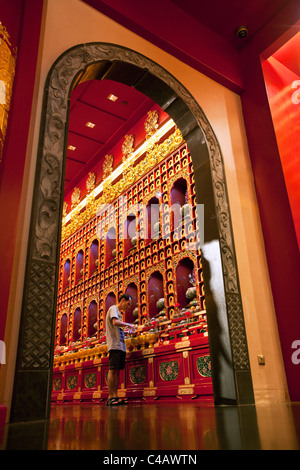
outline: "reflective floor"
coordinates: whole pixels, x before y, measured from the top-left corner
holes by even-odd
[[[92,405],[52,405],[50,420],[45,422],[11,424],[0,430],[1,450],[15,450],[19,449],[34,450],[96,450],[107,451],[158,450],[280,450],[300,450],[300,403],[288,404],[271,404],[251,406],[227,406],[217,407],[192,403],[183,403],[169,404],[161,402],[154,402],[150,404],[132,404],[110,408],[104,404]]]

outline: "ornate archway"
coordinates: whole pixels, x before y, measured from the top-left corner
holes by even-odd
[[[253,390],[232,229],[223,162],[220,148],[212,128],[200,106],[180,82],[159,65],[141,54],[123,47],[104,43],[91,43],[73,47],[60,56],[50,70],[45,88],[40,135],[28,252],[14,390],[11,411],[11,422],[43,419],[49,417],[56,304],[56,293],[61,226],[64,178],[70,92],[77,84],[87,79],[96,78],[100,80],[104,73],[111,69],[113,79],[131,86],[153,99],[174,120],[188,145],[192,158],[195,177],[197,204],[204,204],[204,241],[201,248],[202,253],[214,395],[215,404],[226,403],[254,403]]]

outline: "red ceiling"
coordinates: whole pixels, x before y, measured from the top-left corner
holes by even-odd
[[[65,197],[69,194],[75,186],[80,184],[81,180],[92,170],[102,162],[106,154],[137,124],[155,104],[152,100],[133,88],[118,82],[103,79],[87,81],[77,86],[72,92],[70,109],[69,122],[68,144],[77,147],[74,151],[67,149],[67,157],[65,187]],[[107,98],[111,93],[118,97],[116,102],[111,101]],[[95,128],[90,128],[85,125],[88,121],[95,124]]]
[[[248,2],[237,0],[213,0],[207,1],[193,0],[157,0],[147,3],[136,0],[85,0],[86,3],[199,70],[233,90],[240,92],[243,88],[239,66],[239,49],[277,13],[290,0],[252,0]],[[75,146],[76,150],[67,152],[65,195],[69,197],[75,186],[80,184],[86,176],[105,156],[129,131],[139,121],[144,118],[147,112],[154,106],[154,102],[133,88],[115,81],[103,79],[87,81],[77,86],[72,93],[70,111],[68,144]],[[241,24],[246,25],[249,31],[248,36],[242,40],[236,36],[235,31]],[[111,92],[119,97],[115,103],[106,99]],[[96,124],[93,129],[85,126],[87,120]]]
[[[207,1],[195,0],[170,0],[173,4],[182,9],[191,16],[201,23],[205,24],[208,28],[237,47],[240,47],[274,16],[289,0],[251,0],[247,1],[235,0],[211,0]],[[245,25],[248,29],[249,33],[245,41],[240,41],[235,32],[240,25]]]
[[[243,81],[241,76],[239,50],[271,20],[276,23],[276,14],[288,4],[295,3],[294,9],[297,8],[297,0],[253,0],[246,2],[239,0],[151,0],[151,2],[143,2],[137,0],[84,0],[84,2],[120,24],[213,79],[237,93],[243,92]],[[247,37],[242,39],[236,36],[236,30],[240,25],[245,25],[249,32]],[[271,28],[265,37],[273,41]],[[283,25],[277,24],[278,29],[282,29]]]

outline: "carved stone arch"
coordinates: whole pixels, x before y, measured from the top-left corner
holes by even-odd
[[[61,220],[63,212],[63,191],[70,93],[77,84],[88,79],[105,77],[120,81],[135,88],[151,98],[175,121],[189,147],[194,167],[196,194],[196,201],[205,205],[204,233],[205,239],[202,248],[209,335],[215,403],[254,403],[253,392],[244,321],[223,161],[219,145],[212,128],[200,106],[185,87],[163,67],[139,53],[121,46],[105,43],[90,43],[75,46],[62,54],[53,65],[48,75],[45,89],[36,172],[28,253],[21,318],[21,323],[15,374],[15,383],[11,409],[11,422],[41,419],[49,417],[55,319]],[[29,410],[26,399],[32,394],[35,398],[35,406]]]

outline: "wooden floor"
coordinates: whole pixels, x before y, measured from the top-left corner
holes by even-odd
[[[88,450],[108,451],[121,452],[132,451],[175,450],[176,452],[198,450],[300,450],[300,403],[247,406],[228,406],[217,407],[195,403],[174,403],[154,402],[150,404],[137,403],[112,408],[105,406],[105,403],[96,405],[52,405],[50,420],[45,422],[12,424],[5,427],[0,435],[2,442],[1,449]]]

